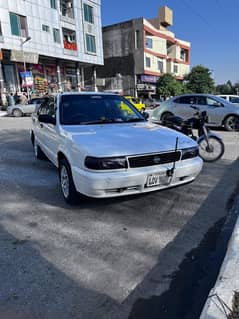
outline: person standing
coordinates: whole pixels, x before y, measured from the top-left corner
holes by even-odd
[[[28,101],[27,97],[25,93],[23,93],[19,98],[19,103],[23,105],[23,104],[27,104],[28,102]]]
[[[8,95],[8,105],[10,106],[14,106],[15,105],[15,101],[13,95],[13,93],[10,93],[10,95]]]

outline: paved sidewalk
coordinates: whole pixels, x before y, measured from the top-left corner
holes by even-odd
[[[233,297],[235,291],[239,292],[239,218],[238,218],[234,228],[233,233],[229,242],[227,252],[222,265],[217,281],[214,287],[210,292],[208,298],[201,315],[199,319],[224,319],[229,318],[230,311],[233,307]],[[233,208],[234,212],[239,211],[239,198],[238,198]]]
[[[7,114],[7,112],[5,111],[1,111],[0,109],[0,117],[6,116]]]

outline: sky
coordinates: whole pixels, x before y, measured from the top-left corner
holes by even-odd
[[[217,84],[224,83],[230,79],[233,83],[239,82],[239,0],[160,0],[101,0],[102,10],[102,24],[104,26],[140,17],[149,18],[157,17],[159,6],[167,6],[173,10],[174,14],[173,26],[169,29],[176,34],[176,38],[191,42],[191,67],[200,64],[209,68],[212,72],[214,79]]]

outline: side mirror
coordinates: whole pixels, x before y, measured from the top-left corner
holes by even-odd
[[[49,115],[45,114],[40,114],[38,117],[38,121],[42,123],[51,124],[55,125],[56,123],[56,119],[53,117]]]

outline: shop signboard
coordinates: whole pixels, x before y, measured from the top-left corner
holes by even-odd
[[[34,64],[38,64],[39,55],[35,53],[28,52],[16,50],[11,50],[11,61],[18,62],[29,63]]]
[[[20,74],[22,81],[22,87],[29,87],[33,86],[33,79],[32,72],[28,71],[24,72],[20,72]]]
[[[141,81],[145,83],[156,83],[159,78],[158,76],[150,75],[141,75]]]

